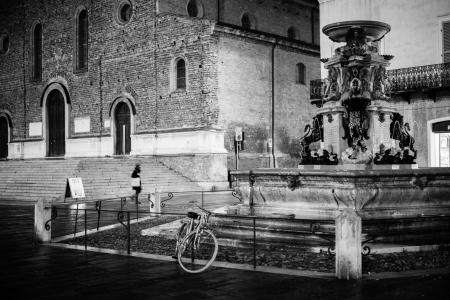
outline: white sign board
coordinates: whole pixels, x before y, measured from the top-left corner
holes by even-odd
[[[237,141],[241,141],[243,140],[242,127],[236,127],[235,130],[235,140]]]
[[[71,197],[76,199],[79,198],[84,198],[85,196],[84,188],[83,186],[82,179],[80,178],[68,178],[68,185],[70,189],[70,193]]]
[[[30,123],[29,124],[29,136],[31,137],[38,136],[42,136],[42,122],[32,122]]]
[[[110,119],[105,119],[104,122],[104,127],[106,128],[110,128],[111,127],[111,123]]]
[[[86,133],[90,132],[90,117],[80,117],[74,119],[74,129],[75,133]]]

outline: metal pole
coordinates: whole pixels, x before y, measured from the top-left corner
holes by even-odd
[[[202,198],[201,207],[204,208],[204,191],[202,191]]]
[[[131,251],[130,247],[131,249],[130,240],[130,212],[127,212],[127,252],[129,255]]]
[[[98,232],[100,223],[101,207],[101,203],[103,202],[99,201],[95,203],[97,204],[96,205],[98,209],[97,214],[98,214],[97,225],[97,230]]]
[[[240,169],[239,168],[239,154],[240,142],[238,141],[236,141],[236,165],[235,163],[236,167],[236,170]]]
[[[138,191],[136,191],[135,205],[136,207],[136,218],[138,221],[139,216],[138,218],[138,202],[139,204],[138,199]]]
[[[254,216],[253,221],[253,268],[256,269],[256,219]]]
[[[78,204],[77,202],[76,213],[75,219],[74,230],[74,238],[76,235],[77,230],[78,214]]]
[[[84,209],[84,240],[85,252],[87,249],[87,211],[88,210]]]
[[[273,168],[276,168],[275,147],[275,48],[277,43],[276,39],[272,47],[272,55],[271,66],[272,70],[271,87],[271,94],[272,114],[271,118],[272,124],[272,152],[273,164]]]

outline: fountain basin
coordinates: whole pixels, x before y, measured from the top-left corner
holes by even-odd
[[[259,169],[248,171],[232,171],[231,174],[235,180],[235,184],[242,194],[244,203],[248,204],[251,209],[250,213],[262,216],[269,216],[273,214],[294,214],[296,218],[327,219],[334,219],[339,212],[344,209],[350,209],[355,211],[364,219],[374,219],[412,217],[424,215],[450,215],[450,168],[424,168],[422,169],[405,169],[393,170],[389,169],[355,170],[310,170],[288,169]],[[241,209],[243,214],[249,213]]]
[[[355,20],[353,21],[337,22],[324,26],[322,30],[325,35],[329,36],[330,39],[335,42],[346,42],[346,37],[350,29],[356,28],[360,28],[364,31],[367,41],[371,42],[376,41],[384,37],[391,29],[390,25],[382,22],[377,21],[359,20]]]

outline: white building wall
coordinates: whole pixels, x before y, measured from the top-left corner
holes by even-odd
[[[354,20],[370,20],[388,23],[391,27],[391,32],[387,34],[380,48],[381,53],[395,55],[388,69],[394,69],[415,66],[443,63],[442,52],[441,22],[450,19],[450,0],[319,0],[320,6],[320,29],[330,23]],[[321,32],[320,41],[322,58],[330,57],[332,52],[340,45],[331,41],[328,37]],[[326,77],[325,69],[322,69],[322,78]]]

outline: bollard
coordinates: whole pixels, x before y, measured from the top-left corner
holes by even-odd
[[[157,188],[155,188],[155,193],[150,196],[150,211],[151,213],[160,214],[161,212],[161,197],[159,192]],[[152,201],[153,203],[153,208],[152,205]]]
[[[345,209],[340,211],[335,221],[336,229],[335,228],[336,248],[336,275],[338,279],[362,279],[362,267],[361,244],[361,227],[362,229],[361,217],[352,209]]]
[[[44,199],[40,199],[35,203],[34,223],[35,239],[39,242],[51,242],[51,223],[49,223],[50,227],[49,230],[46,230],[45,225],[47,221],[51,219],[51,205]]]

